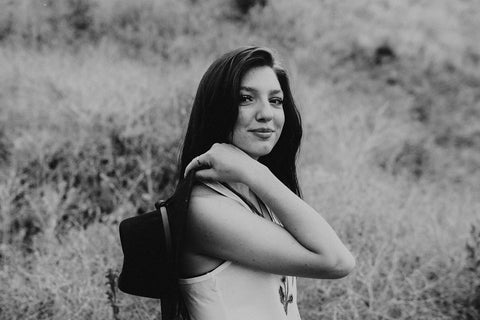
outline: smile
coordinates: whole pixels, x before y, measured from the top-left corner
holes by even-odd
[[[260,132],[265,133],[270,132],[274,132],[274,130],[269,128],[260,128],[256,129],[252,129],[247,131],[256,132]]]
[[[251,130],[248,131],[252,133],[256,136],[262,139],[267,139],[271,137],[273,135],[274,131],[275,130],[270,129],[263,128],[259,129]]]

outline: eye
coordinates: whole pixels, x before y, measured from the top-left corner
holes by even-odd
[[[247,104],[253,101],[253,97],[249,95],[240,95],[240,104],[243,105]]]
[[[274,97],[270,99],[270,103],[271,103],[276,106],[282,106],[283,104],[283,99],[279,97]]]

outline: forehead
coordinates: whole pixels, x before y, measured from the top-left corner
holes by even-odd
[[[247,71],[242,79],[241,83],[241,87],[247,87],[254,88],[258,90],[281,90],[281,87],[277,77],[273,69],[267,66],[262,67],[256,67],[251,69]]]

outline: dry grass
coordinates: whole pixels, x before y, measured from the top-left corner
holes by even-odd
[[[113,287],[122,259],[117,230],[119,220],[150,207],[152,202],[169,194],[173,185],[178,148],[197,83],[210,61],[222,51],[244,44],[272,45],[285,58],[304,119],[305,137],[299,164],[304,197],[324,214],[357,256],[357,267],[352,275],[340,281],[301,280],[299,302],[303,319],[477,319],[480,315],[480,233],[471,226],[479,226],[480,141],[479,136],[480,41],[475,41],[480,19],[475,1],[408,2],[395,4],[385,1],[322,1],[277,1],[243,16],[228,2],[212,0],[194,4],[184,1],[80,1],[46,2],[13,1],[0,3],[0,274],[0,319],[158,319],[159,302],[125,295]],[[378,55],[381,46],[389,48],[394,55]]]

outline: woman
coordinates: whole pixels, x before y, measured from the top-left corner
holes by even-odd
[[[194,320],[240,319],[259,320],[300,319],[296,301],[296,276],[315,278],[338,278],[346,276],[354,267],[354,258],[322,216],[301,199],[297,178],[295,162],[302,134],[300,118],[292,96],[286,72],[277,64],[271,52],[266,48],[246,47],[227,53],[212,64],[201,80],[193,106],[180,162],[180,172],[184,175],[193,170],[199,182],[192,191],[187,221],[187,228],[181,260],[180,292],[190,318]]]

